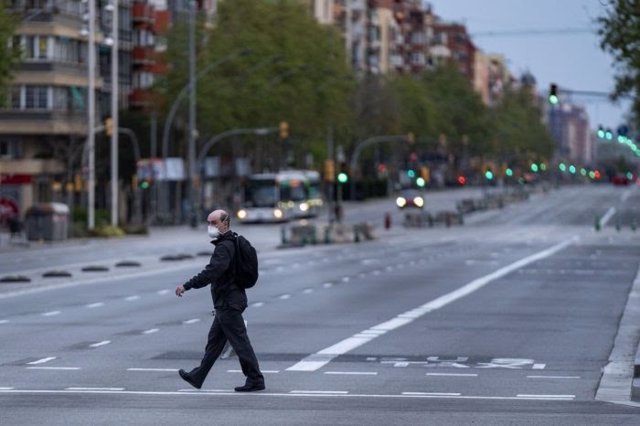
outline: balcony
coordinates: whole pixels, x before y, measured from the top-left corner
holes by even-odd
[[[153,24],[155,20],[155,15],[153,6],[149,4],[135,2],[132,6],[132,19],[134,24],[138,23],[147,24]]]
[[[137,88],[138,89],[133,89],[129,96],[129,103],[132,108],[138,108],[143,109],[152,105],[152,95],[149,91],[145,89],[141,89]]]
[[[133,48],[132,54],[133,64],[136,65],[152,65],[156,62],[155,59],[155,51],[153,47],[138,46]]]

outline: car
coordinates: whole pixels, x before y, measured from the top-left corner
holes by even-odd
[[[416,208],[421,209],[425,206],[425,201],[424,197],[420,191],[414,190],[404,190],[396,199],[396,204],[400,209],[411,208]]]
[[[611,180],[611,182],[615,185],[627,185],[631,182],[627,175],[623,174],[618,174],[614,176],[613,176]]]

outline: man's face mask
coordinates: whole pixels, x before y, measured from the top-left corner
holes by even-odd
[[[208,225],[208,234],[211,239],[215,239],[220,235],[220,231],[219,230],[216,226],[210,225]]]

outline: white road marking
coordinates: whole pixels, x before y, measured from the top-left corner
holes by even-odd
[[[291,295],[289,294],[284,294],[279,297],[279,298],[283,300],[290,299],[291,297]]]
[[[539,394],[519,394],[518,393],[517,398],[525,398],[546,399],[566,399],[570,398],[571,399],[575,398],[575,395],[561,395]]]
[[[312,293],[314,290],[310,288],[308,288],[304,290],[303,289],[303,293],[308,294]]]
[[[132,371],[151,372],[176,372],[180,369],[160,368],[127,368],[127,371]]]
[[[330,391],[310,390],[293,390],[289,392],[291,393],[295,393],[316,394],[348,394],[348,391]]]
[[[426,376],[437,376],[458,377],[476,377],[479,375],[475,373],[426,373]]]
[[[488,275],[478,278],[463,286],[453,291],[377,325],[373,326],[369,330],[391,331],[410,323],[428,313],[437,310],[482,288],[489,283],[529,264],[552,255],[577,241],[577,237],[568,240],[512,263]],[[308,356],[292,366],[287,368],[288,371],[315,371],[327,364],[333,359],[367,343],[378,337],[372,334],[364,336],[366,331],[356,333],[359,337],[352,336]]]
[[[544,400],[563,401],[573,401],[575,396],[566,396],[556,395],[546,398],[542,396],[525,397],[525,396],[514,397],[504,396],[451,396],[445,395],[411,394],[407,395],[397,394],[337,394],[332,392],[328,394],[310,393],[307,390],[300,393],[279,393],[261,392],[256,394],[256,396],[265,397],[299,397],[356,398],[394,399],[403,398],[448,399],[473,400],[517,400],[521,401],[525,400],[538,401]],[[80,394],[84,393],[91,394],[139,395],[156,396],[170,396],[183,395],[202,396],[214,393],[227,396],[243,397],[236,392],[228,390],[222,390],[208,389],[204,390],[188,389],[181,389],[177,391],[141,391],[95,390],[98,388],[87,388],[90,390],[68,390],[34,389],[28,390],[24,389],[10,389],[8,390],[0,388],[0,393],[13,394]],[[630,401],[629,405],[640,406],[640,404],[635,404]]]
[[[30,366],[25,368],[29,369],[50,370],[80,370],[80,368],[78,367],[62,367],[44,366]]]
[[[149,329],[142,332],[142,334],[150,334],[158,332],[160,330],[157,328],[151,328],[153,329]]]
[[[329,288],[333,286],[333,283],[327,282],[328,283],[324,283],[323,286],[325,288]]]
[[[532,369],[537,370],[544,369],[546,366],[546,364],[542,363],[535,363],[537,364],[533,364]]]
[[[52,360],[56,359],[56,357],[45,357],[47,358],[40,359],[36,361],[29,362],[26,364],[30,365],[33,365],[42,364]]]
[[[529,375],[531,376],[526,376],[527,378],[536,379],[579,379],[582,377],[578,376],[547,376],[533,375]]]
[[[117,387],[68,387],[64,389],[66,390],[75,391],[123,391],[124,389],[125,388]]]
[[[196,323],[200,321],[200,319],[194,318],[196,319],[191,319],[183,321],[183,324],[191,324]]]
[[[62,312],[57,310],[55,311],[51,311],[43,313],[41,315],[46,317],[58,315]]]
[[[327,371],[323,373],[329,375],[376,375],[379,373],[377,372],[368,372],[348,371]]]
[[[264,302],[257,302],[255,303],[254,303],[250,306],[255,307],[260,307],[264,305]]]
[[[600,227],[604,227],[606,224],[616,212],[616,210],[614,207],[610,207],[603,217],[600,219],[599,224],[600,222]]]
[[[9,320],[3,319],[4,320],[0,320],[0,324],[4,324],[9,323]]]
[[[85,306],[88,308],[95,308],[104,306],[104,303],[102,302],[95,302],[97,303],[92,303]]]
[[[459,396],[462,394],[460,393],[456,393],[436,392],[402,392],[402,395],[415,395],[436,396]]]
[[[0,387],[0,390],[12,390],[15,388],[11,387]]]
[[[268,374],[276,374],[280,372],[280,370],[261,370],[260,369],[261,373]],[[242,373],[242,370],[232,369],[226,371],[229,373]]]
[[[91,347],[95,348],[106,345],[111,343],[112,342],[108,340],[104,340],[104,341],[99,342],[89,345]]]
[[[141,297],[138,295],[135,295],[127,297],[123,300],[127,301],[130,301],[139,300]]]
[[[160,295],[164,295],[169,293],[171,291],[167,289],[165,289],[163,290],[157,291],[157,294]]]
[[[342,278],[341,281],[344,282],[348,282],[350,281],[350,277],[348,276],[346,276]]]

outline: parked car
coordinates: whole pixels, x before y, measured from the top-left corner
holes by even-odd
[[[425,204],[424,196],[420,191],[416,190],[404,190],[396,199],[396,204],[400,209],[411,208],[415,208],[422,209]]]
[[[630,181],[630,179],[624,174],[617,174],[611,178],[611,182],[615,185],[629,185]]]

